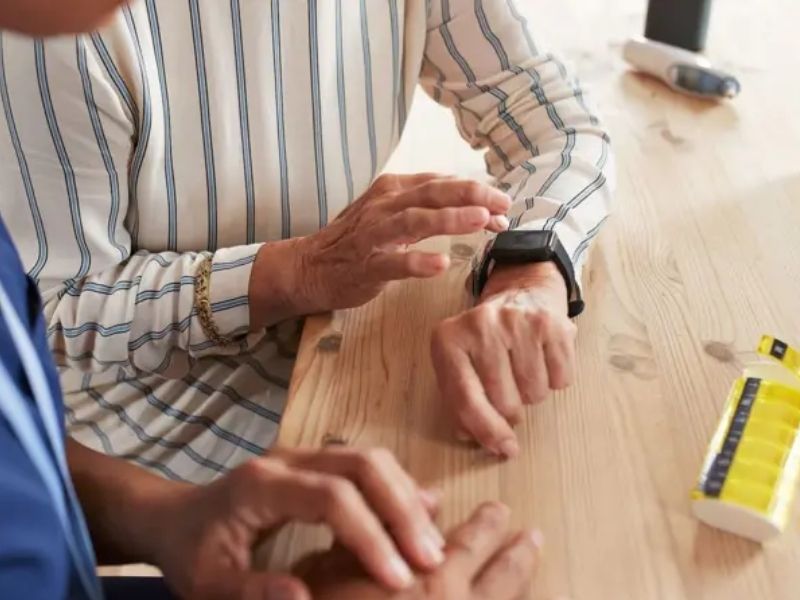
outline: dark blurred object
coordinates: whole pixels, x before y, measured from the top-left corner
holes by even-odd
[[[175,596],[171,593],[161,577],[121,577],[102,577],[101,582],[106,600],[178,600]]]
[[[702,51],[705,46],[712,0],[650,0],[646,19],[645,36],[649,39],[694,51]]]

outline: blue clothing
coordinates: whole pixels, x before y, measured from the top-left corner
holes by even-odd
[[[94,557],[82,515],[63,460],[64,408],[57,374],[50,357],[39,295],[35,284],[26,276],[2,219],[0,217],[0,379],[7,379],[5,387],[0,383],[0,595],[5,600],[90,600],[102,598],[103,590],[108,600],[167,599],[172,597],[161,578],[109,578],[103,581],[101,592],[94,570]],[[31,449],[19,435],[20,421],[30,424],[28,443],[33,439],[37,445],[36,451],[45,456],[55,477],[50,489],[32,457]],[[20,347],[33,348],[29,357],[36,362],[34,370],[21,353]],[[17,407],[17,400],[26,414],[24,419],[8,418]],[[43,376],[44,382],[30,380],[31,370]],[[42,408],[50,412],[51,436]],[[15,332],[12,322],[21,325]],[[58,504],[65,510],[59,515]]]
[[[51,497],[33,462],[5,416],[0,412],[0,587],[5,597],[30,599],[85,598],[88,592],[81,589],[75,564],[70,554],[67,538]],[[57,399],[61,398],[57,375],[50,359],[45,336],[45,327],[36,286],[26,276],[3,223],[0,220],[0,282],[22,324],[27,327],[45,373],[51,401],[59,419],[63,423],[63,407]],[[31,386],[18,353],[6,318],[0,318],[0,360],[27,404],[39,434],[50,455],[54,457],[54,450],[48,443],[43,419],[35,403]],[[0,402],[6,402],[13,390],[1,390]],[[64,435],[63,424],[59,431]]]
[[[83,516],[67,472],[64,454],[64,416],[60,387],[47,345],[39,295],[36,286],[25,274],[4,224],[0,218],[0,591],[4,599],[47,600],[99,600],[103,595],[95,574],[94,557]],[[161,579],[135,580],[117,578],[103,583],[109,598],[166,597],[166,589]]]

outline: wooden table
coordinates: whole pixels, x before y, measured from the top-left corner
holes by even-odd
[[[584,277],[589,308],[579,321],[579,383],[542,406],[531,409],[519,430],[524,455],[513,462],[499,463],[455,441],[447,416],[442,411],[429,358],[429,334],[435,323],[465,307],[466,240],[439,240],[456,258],[453,270],[435,281],[394,284],[377,300],[359,309],[308,321],[280,443],[316,447],[331,441],[390,447],[420,481],[439,485],[447,492],[442,519],[446,526],[465,517],[481,500],[500,499],[513,506],[516,525],[538,525],[547,537],[546,553],[531,597],[538,599],[565,595],[574,600],[792,599],[800,598],[800,533],[795,518],[787,534],[765,548],[700,525],[691,515],[688,497],[727,390],[763,332],[774,332],[800,343],[800,44],[794,28],[800,20],[800,4],[795,0],[722,0],[715,3],[709,53],[741,78],[744,93],[732,103],[715,105],[681,97],[654,82],[628,72],[620,59],[621,42],[642,29],[645,0],[533,1],[534,21],[578,67],[584,81],[590,84],[610,126],[620,169],[615,215],[598,240]],[[448,116],[426,99],[420,99],[392,169],[403,171],[440,169],[474,176],[483,172],[482,161],[456,137]],[[272,547],[272,566],[280,566],[320,544],[324,536],[304,528],[289,528]]]

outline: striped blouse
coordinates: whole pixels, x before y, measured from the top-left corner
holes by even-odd
[[[512,0],[134,0],[97,34],[41,40],[0,32],[0,208],[27,266],[44,293],[50,344],[61,370],[71,434],[83,443],[112,455],[126,457],[172,478],[206,481],[271,445],[280,419],[299,324],[291,322],[260,332],[249,332],[248,285],[253,259],[262,242],[316,232],[365,191],[397,145],[417,84],[452,111],[465,141],[485,152],[488,171],[516,200],[511,214],[513,227],[556,229],[580,271],[588,246],[605,218],[611,193],[608,136],[589,107],[578,84],[556,57],[538,48],[524,15]],[[193,306],[195,269],[213,252],[210,298],[220,332],[238,342],[219,348],[204,332]]]

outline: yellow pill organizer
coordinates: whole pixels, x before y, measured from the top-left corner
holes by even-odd
[[[730,391],[718,426],[709,445],[698,483],[692,493],[692,509],[695,516],[707,524],[758,542],[764,542],[784,531],[789,519],[800,469],[800,352],[782,341],[770,336],[763,336],[757,351],[759,355],[774,360],[754,363],[746,367],[742,376],[735,381]]]

